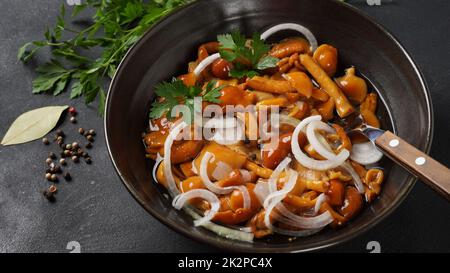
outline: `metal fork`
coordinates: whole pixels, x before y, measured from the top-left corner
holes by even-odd
[[[385,131],[371,126],[366,123],[361,115],[352,115],[346,119],[344,128],[348,134],[361,134],[367,137],[371,142],[375,144],[378,149],[395,162],[403,167],[409,172],[419,178],[429,186],[449,201],[450,201],[450,170],[445,166],[433,159],[398,136],[389,131]]]

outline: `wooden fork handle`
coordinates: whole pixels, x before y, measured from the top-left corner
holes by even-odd
[[[375,140],[375,144],[390,158],[401,165],[411,173],[418,177],[429,186],[439,193],[449,201],[450,201],[450,170],[440,163],[425,154],[391,132],[387,131]]]

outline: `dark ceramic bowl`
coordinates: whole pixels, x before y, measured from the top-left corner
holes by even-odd
[[[356,66],[359,72],[370,80],[372,90],[376,90],[384,101],[385,107],[381,106],[379,112],[384,128],[391,128],[401,137],[420,149],[428,152],[432,136],[433,121],[430,97],[422,77],[411,58],[395,38],[379,25],[353,7],[336,1],[322,0],[227,0],[197,1],[177,11],[155,25],[128,53],[122,62],[111,84],[107,99],[105,121],[106,137],[111,157],[117,171],[129,191],[146,210],[164,224],[193,239],[227,250],[253,252],[290,252],[309,251],[334,245],[350,239],[369,229],[394,210],[405,198],[413,186],[416,179],[385,158],[383,166],[388,172],[381,196],[345,227],[338,230],[326,229],[316,235],[289,242],[283,237],[273,237],[270,241],[264,240],[248,243],[228,240],[204,229],[194,227],[190,216],[172,208],[170,201],[163,196],[163,190],[153,184],[151,173],[153,163],[145,159],[141,136],[148,124],[149,107],[154,98],[153,86],[159,82],[186,72],[188,60],[195,59],[198,44],[217,39],[216,35],[237,28],[248,35],[255,31],[261,32],[271,26],[282,22],[295,22],[305,25],[314,33],[319,41],[331,44],[339,50],[340,71],[350,65]],[[274,41],[293,33],[281,33]]]

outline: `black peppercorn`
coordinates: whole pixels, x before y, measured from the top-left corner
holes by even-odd
[[[63,175],[63,176],[66,181],[70,181],[72,178],[69,172],[65,172]]]
[[[54,173],[61,173],[61,167],[57,165],[57,166],[54,167]]]
[[[75,117],[73,115],[70,119],[71,124],[72,123],[76,123],[77,121]]]
[[[94,141],[94,137],[91,135],[89,135],[86,137],[89,142],[93,142]]]
[[[45,174],[45,178],[50,181],[51,181],[51,178],[52,174],[48,172]]]
[[[60,129],[59,129],[57,130],[56,131],[56,135],[58,136],[62,136],[63,137],[64,136],[64,132]]]
[[[78,163],[79,161],[79,157],[74,155],[73,157],[72,155],[72,158],[73,162]]]
[[[49,140],[47,138],[43,138],[42,140],[43,144],[48,145],[49,145]]]
[[[54,193],[49,192],[48,190],[44,190],[43,193],[44,196],[48,201],[53,202],[55,201]]]
[[[90,157],[86,157],[85,160],[85,161],[87,164],[91,164],[92,163],[92,159]]]
[[[96,134],[95,130],[94,129],[90,129],[88,132],[88,134],[89,134],[93,136],[97,135]]]
[[[49,154],[49,158],[54,159],[56,159],[56,157],[55,153],[51,152]]]
[[[89,142],[84,146],[88,149],[91,149],[92,148],[92,144],[93,143]]]
[[[85,132],[84,128],[79,128],[78,131],[82,136]]]

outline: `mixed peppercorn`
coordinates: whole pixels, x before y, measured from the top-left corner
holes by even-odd
[[[66,181],[72,181],[72,176],[68,171],[64,171],[63,167],[67,166],[69,160],[77,164],[78,164],[82,158],[87,165],[93,163],[90,154],[85,150],[93,147],[94,138],[96,134],[94,129],[84,130],[86,129],[80,127],[77,132],[84,137],[86,141],[83,146],[80,141],[76,141],[69,143],[65,143],[66,139],[65,133],[60,129],[56,130],[56,133],[54,137],[54,143],[57,144],[60,149],[59,154],[59,161],[56,152],[50,152],[45,161],[47,168],[45,172],[45,179],[53,183],[43,192],[45,198],[52,202],[56,201],[55,196],[58,190],[55,183],[58,182],[61,176]],[[70,115],[70,122],[75,123],[77,122],[76,118],[77,112],[74,107],[70,107],[68,111]],[[51,144],[48,138],[44,137],[42,141],[45,146]]]

